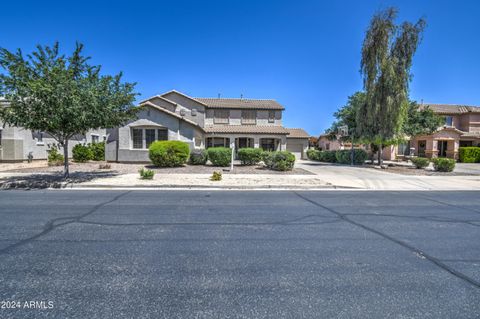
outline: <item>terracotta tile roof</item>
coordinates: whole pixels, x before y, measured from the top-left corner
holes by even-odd
[[[289,135],[288,134],[287,138],[309,138],[310,136],[306,131],[300,128],[287,128]]]
[[[466,132],[461,136],[464,137],[469,137],[480,138],[480,132]]]
[[[206,133],[231,133],[236,134],[234,133],[257,134],[282,134],[286,135],[290,132],[283,127],[279,126],[268,126],[246,125],[216,125],[214,126],[207,126],[204,128]]]
[[[280,110],[284,110],[284,107],[274,100],[268,99],[263,100],[261,99],[253,99],[223,98],[193,98],[210,108],[220,108],[243,109],[257,109]]]
[[[460,114],[472,112],[475,113],[480,113],[480,107],[476,106],[459,105],[445,104],[433,104],[427,103],[422,106],[427,107],[427,106],[431,109],[436,113],[441,114]]]

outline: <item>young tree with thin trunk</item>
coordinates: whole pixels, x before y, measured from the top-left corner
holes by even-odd
[[[86,133],[89,129],[108,128],[118,126],[130,119],[135,117],[136,110],[133,104],[136,94],[134,90],[135,83],[121,82],[122,73],[113,76],[100,74],[101,67],[88,65],[89,58],[82,55],[83,45],[78,43],[70,56],[60,55],[59,46],[56,42],[52,47],[46,46],[38,46],[35,52],[24,57],[20,49],[15,52],[11,52],[4,48],[0,48],[0,67],[6,71],[0,74],[0,95],[4,95],[10,106],[0,110],[0,117],[4,123],[14,126],[20,126],[33,131],[42,131],[47,133],[55,139],[64,150],[64,176],[69,177],[68,153],[69,140],[76,135]]]
[[[421,39],[421,35],[426,25],[425,19],[421,19],[414,24],[406,22],[398,26],[394,23],[397,15],[397,9],[391,8],[374,15],[372,19],[363,44],[362,51],[361,68],[366,96],[366,103],[358,110],[356,121],[358,135],[378,145],[378,163],[382,165],[382,147],[389,141],[397,139],[402,132],[403,125],[407,116],[408,106],[409,85],[412,75],[410,71],[413,58]]]

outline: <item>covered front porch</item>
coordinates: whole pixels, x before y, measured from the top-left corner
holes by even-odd
[[[443,129],[432,135],[427,135],[415,137],[410,141],[410,145],[413,149],[413,155],[430,158],[444,157],[458,160],[458,155],[460,144],[460,140],[461,132],[455,129]]]

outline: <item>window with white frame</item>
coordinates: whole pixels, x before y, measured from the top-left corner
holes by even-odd
[[[268,122],[270,123],[274,123],[275,121],[275,112],[274,110],[270,110],[268,113]]]
[[[241,123],[244,124],[256,124],[256,111],[254,110],[242,110],[241,117]]]
[[[214,123],[217,124],[228,124],[229,122],[229,110],[225,110],[217,109],[219,110],[214,110]]]
[[[99,141],[99,136],[94,134],[91,134],[91,143],[98,143]]]
[[[151,128],[132,128],[132,149],[147,149],[153,142],[158,141],[168,140],[168,129],[166,128],[159,129]]]

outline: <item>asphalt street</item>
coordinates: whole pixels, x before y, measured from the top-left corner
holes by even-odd
[[[39,190],[35,191],[0,191],[0,318],[322,318],[480,318],[480,192],[367,192],[331,191],[318,192],[180,191]]]

